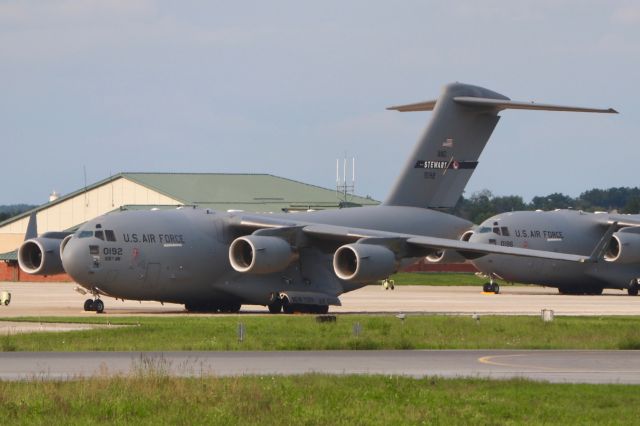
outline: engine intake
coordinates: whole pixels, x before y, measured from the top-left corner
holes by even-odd
[[[625,264],[632,263],[636,263],[640,262],[640,235],[632,232],[615,232],[612,236],[607,249],[604,255],[604,259],[609,262],[613,262]]]
[[[393,252],[389,249],[383,246],[371,244],[362,244],[356,243],[342,246],[334,253],[333,264],[335,274],[342,280],[353,282],[367,282],[381,280],[386,278],[393,273],[397,271],[399,265]]]
[[[268,236],[250,235],[237,238],[231,244],[229,248],[229,258],[231,265],[236,271],[244,273],[263,274],[271,273],[281,271],[288,267],[298,256],[289,243],[279,237]]]
[[[61,240],[53,238],[44,238],[40,237],[25,241],[20,247],[18,251],[18,262],[21,270],[28,274],[37,275],[52,275],[65,272],[62,263],[60,255],[60,250]]]
[[[465,263],[467,260],[467,258],[455,250],[437,250],[425,258],[428,263],[437,264],[456,264]],[[474,233],[471,229],[463,233],[459,240],[463,241],[468,242]]]

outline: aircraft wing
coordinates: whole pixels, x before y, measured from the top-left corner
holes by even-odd
[[[322,224],[307,223],[300,221],[292,220],[296,217],[287,218],[248,214],[237,217],[235,221],[235,226],[253,231],[259,235],[266,235],[279,236],[290,241],[292,232],[301,232],[305,235],[319,240],[332,241],[338,245],[357,242],[366,243],[373,243],[386,246],[394,251],[401,257],[418,257],[439,250],[453,250],[459,252],[463,257],[470,259],[489,254],[499,254],[575,262],[590,262],[592,257],[579,255],[513,247],[499,246],[491,244],[476,243],[444,238],[390,232],[368,229]]]
[[[606,220],[605,222],[603,219],[602,224],[605,225],[610,225],[617,222],[618,227],[622,228],[623,227],[636,227],[640,226],[640,215],[611,214],[605,216]]]
[[[309,225],[302,228],[303,232],[318,238],[325,238],[349,242],[375,240],[375,243],[385,245],[385,239],[392,245],[397,245],[397,241],[401,241],[411,248],[424,248],[434,250],[455,250],[465,257],[470,258],[488,254],[500,254],[576,262],[586,262],[592,259],[587,256],[529,249],[512,247],[506,247],[489,244],[473,243],[458,240],[416,235],[395,233],[357,228],[351,228],[329,225]]]

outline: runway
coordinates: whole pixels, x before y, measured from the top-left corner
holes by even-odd
[[[498,295],[482,294],[480,287],[463,286],[459,287],[399,286],[393,291],[385,291],[379,286],[369,286],[341,296],[342,306],[329,308],[331,313],[393,313],[460,314],[539,315],[542,309],[551,309],[558,315],[640,315],[640,296],[633,297],[620,290],[606,290],[602,296],[571,296],[558,294],[557,289],[529,286],[505,286]],[[12,292],[11,305],[0,307],[0,317],[43,316],[95,316],[95,312],[86,312],[81,308],[86,297],[76,292],[74,283],[50,283],[2,282],[0,289]],[[154,302],[122,301],[104,297],[105,313],[99,315],[114,316],[137,315],[186,315],[183,305]],[[241,313],[260,314],[269,312],[264,306],[244,305]]]
[[[0,380],[32,380],[69,379],[94,376],[109,377],[118,375],[163,374],[188,377],[262,375],[291,375],[314,373],[338,375],[362,374],[399,375],[419,378],[433,376],[448,378],[469,377],[498,379],[519,378],[560,383],[605,383],[640,384],[640,358],[635,351],[525,351],[485,350],[412,350],[408,351],[341,351],[225,352],[35,352],[0,353]]]

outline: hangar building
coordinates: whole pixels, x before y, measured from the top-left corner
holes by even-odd
[[[230,210],[239,210],[255,212],[277,212],[331,209],[346,206],[374,205],[379,203],[371,198],[348,195],[346,200],[336,191],[268,174],[173,173],[119,173],[94,184],[53,200],[34,209],[0,223],[0,254],[0,280],[17,281],[21,278],[16,263],[16,250],[24,239],[30,214],[36,212],[38,232],[73,230],[85,222],[105,213],[122,209],[158,208],[191,205],[225,211]],[[30,280],[36,280],[34,276],[28,276]]]

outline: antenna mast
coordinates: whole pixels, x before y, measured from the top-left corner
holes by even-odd
[[[346,152],[342,162],[342,177],[340,171],[340,159],[336,159],[336,190],[338,197],[341,201],[341,204],[349,201],[353,198],[355,191],[355,157],[351,157],[351,178],[350,183],[347,179],[348,165],[348,158],[347,160]]]

